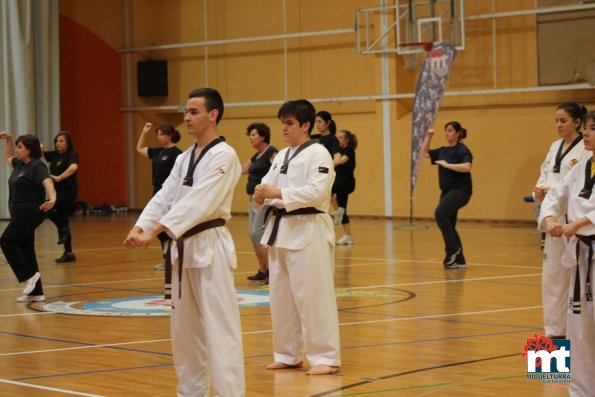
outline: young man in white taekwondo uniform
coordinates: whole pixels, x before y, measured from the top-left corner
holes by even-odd
[[[173,302],[171,328],[174,365],[178,376],[178,396],[209,397],[211,377],[215,396],[238,397],[245,395],[242,336],[233,276],[233,270],[237,265],[234,243],[225,222],[230,219],[230,210],[234,188],[241,174],[241,166],[235,151],[218,136],[217,125],[223,114],[223,100],[215,89],[203,88],[192,91],[187,102],[184,120],[189,133],[195,137],[196,144],[177,157],[175,164],[163,187],[149,202],[123,244],[130,248],[147,247],[161,231],[167,232],[173,240],[167,256],[171,261],[165,265],[172,266]]]
[[[306,373],[310,375],[324,375],[338,372],[340,365],[340,346],[337,308],[333,278],[334,272],[334,252],[335,236],[332,219],[327,215],[335,174],[331,157],[327,150],[315,141],[310,141],[310,135],[315,119],[315,108],[306,100],[288,101],[279,109],[278,116],[282,123],[283,138],[289,146],[279,152],[267,174],[255,189],[253,204],[254,210],[260,210],[264,204],[269,206],[268,222],[261,243],[269,246],[269,277],[271,308],[274,336],[274,362],[266,367],[270,370],[276,370],[303,367],[304,352],[311,367]]]

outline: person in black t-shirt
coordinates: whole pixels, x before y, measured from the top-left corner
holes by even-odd
[[[446,256],[443,263],[446,269],[466,268],[466,262],[463,252],[463,248],[456,226],[458,210],[465,206],[469,201],[472,193],[471,166],[473,157],[470,151],[461,141],[466,138],[467,132],[458,121],[452,121],[445,124],[445,137],[448,145],[435,149],[429,150],[429,146],[434,133],[433,129],[428,130],[421,152],[430,157],[432,164],[438,164],[439,182],[441,192],[440,201],[435,211],[435,218],[444,238]]]
[[[158,127],[156,131],[156,136],[160,147],[147,147],[145,143],[146,137],[152,127],[152,123],[146,123],[142,131],[137,144],[137,151],[142,155],[152,161],[152,174],[153,196],[158,192],[169,175],[177,157],[182,151],[175,145],[181,138],[179,131],[173,126],[169,124],[163,124]]]
[[[60,258],[54,259],[58,263],[76,262],[76,258],[73,252],[71,233],[69,226],[69,217],[77,195],[78,187],[77,173],[79,160],[75,150],[71,134],[65,131],[61,131],[56,136],[54,140],[55,150],[43,152],[43,155],[49,164],[50,175],[53,180],[57,196],[57,201],[53,209],[48,214],[49,219],[56,225],[58,232],[58,240],[57,244],[64,244],[64,253]]]
[[[354,172],[356,165],[355,149],[357,148],[357,137],[352,132],[345,130],[341,130],[337,135],[341,150],[339,159],[335,167],[336,177],[333,185],[332,192],[336,197],[338,207],[335,213],[335,224],[342,223],[344,234],[336,243],[338,245],[350,245],[354,243],[353,239],[351,236],[350,221],[346,212],[348,199],[348,195],[352,193],[355,189],[355,181]]]
[[[147,122],[142,131],[137,144],[137,151],[143,156],[152,161],[152,174],[153,196],[161,189],[164,182],[168,178],[177,158],[183,152],[174,144],[180,141],[181,136],[178,130],[173,126],[169,124],[162,124],[156,130],[156,136],[160,147],[150,147],[146,146],[146,137],[152,127],[152,123]],[[167,300],[171,299],[171,269],[167,269],[164,262],[154,266],[154,270],[165,270],[165,286],[164,299]],[[161,243],[163,255],[164,259],[169,238],[166,233],[160,233],[158,237]]]
[[[316,113],[315,124],[319,134],[311,134],[311,139],[318,139],[323,146],[328,150],[335,163],[340,157],[340,148],[338,139],[335,135],[337,130],[335,122],[329,112],[325,111],[320,111]]]
[[[249,138],[252,147],[257,151],[251,158],[251,159],[242,165],[242,174],[248,174],[248,179],[246,187],[246,191],[251,201],[256,185],[260,184],[262,177],[267,174],[278,151],[275,147],[270,145],[270,129],[266,124],[260,123],[252,123],[247,128],[246,134]],[[259,265],[259,269],[255,275],[246,277],[251,283],[263,283],[268,284],[269,273],[268,268],[268,248],[260,243],[264,232],[264,221],[265,211],[255,212],[249,204],[249,226],[250,236]]]
[[[311,139],[317,139],[329,152],[333,160],[333,166],[336,168],[341,157],[341,150],[338,139],[335,135],[337,130],[336,124],[331,115],[328,111],[317,111],[315,119],[315,126],[319,133],[317,134],[311,134]],[[335,195],[333,195],[331,199],[331,204],[335,212],[331,213],[334,219],[334,223],[338,224],[341,220],[343,216]]]
[[[19,281],[25,285],[21,296],[17,298],[17,302],[40,302],[45,300],[35,249],[35,229],[43,222],[46,212],[52,209],[56,202],[56,195],[54,184],[46,166],[40,159],[42,155],[40,142],[36,136],[30,134],[19,136],[16,140],[16,151],[14,148],[11,134],[3,130],[0,134],[0,139],[6,139],[5,154],[5,161],[14,168],[9,178],[9,210],[11,219],[0,238],[0,246],[8,263]]]

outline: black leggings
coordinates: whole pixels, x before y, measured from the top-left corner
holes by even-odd
[[[45,218],[44,213],[36,208],[22,210],[13,210],[11,214],[11,219],[5,230],[0,238],[0,246],[8,263],[12,269],[19,282],[23,282],[34,276],[39,270],[35,249],[35,229],[42,223]],[[37,282],[35,288],[29,295],[43,295],[43,290],[41,278]]]
[[[471,194],[465,190],[459,189],[452,189],[441,194],[440,201],[435,211],[435,219],[442,233],[445,246],[446,255],[452,255],[460,248],[462,254],[462,244],[458,233],[456,229],[458,210],[466,205],[470,201]]]
[[[73,205],[76,199],[77,191],[77,187],[64,191],[57,191],[57,199],[54,208],[48,213],[48,217],[55,225],[59,231],[69,229],[69,219]],[[65,252],[72,252],[72,241],[70,233],[68,233],[67,238],[64,244],[64,248]]]
[[[341,224],[348,224],[350,223],[349,218],[347,214],[348,193],[336,192],[336,195],[337,203],[339,207],[343,207],[345,209],[345,213],[343,215],[341,222]]]

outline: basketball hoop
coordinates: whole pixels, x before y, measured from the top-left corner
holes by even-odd
[[[404,43],[398,46],[398,53],[402,55],[404,61],[404,65],[405,69],[410,70],[415,68],[422,64],[426,57],[427,53],[431,51],[433,47],[433,43],[429,42],[415,42],[413,43]]]

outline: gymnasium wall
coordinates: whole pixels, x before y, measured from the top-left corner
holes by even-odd
[[[438,133],[446,121],[459,120],[470,133],[466,142],[474,154],[474,197],[459,217],[468,219],[531,220],[534,216],[532,206],[523,202],[537,179],[539,166],[556,134],[553,119],[556,103],[573,99],[595,107],[594,89],[489,95],[449,96],[444,98],[436,125]],[[189,90],[206,85],[219,89],[227,102],[282,100],[284,96],[283,40],[211,46],[206,53],[203,47],[145,51],[132,54],[133,66],[138,60],[167,59],[169,71],[169,96],[165,98],[133,98],[133,106],[184,105]],[[279,34],[283,33],[282,1],[258,0],[247,2],[240,0],[208,1],[205,30],[203,2],[187,0],[132,0],[131,5],[133,47]],[[380,57],[356,55],[353,33],[288,40],[288,98],[313,98],[373,95],[381,92]],[[355,215],[384,215],[384,183],[382,125],[382,104],[376,100],[316,103],[317,109],[331,111],[339,129],[348,129],[357,135],[360,143],[357,152],[357,189],[350,198],[349,211]],[[531,15],[497,19],[497,86],[512,88],[535,86],[537,81],[536,17]],[[492,68],[492,20],[466,22],[466,49],[458,54],[447,91],[494,88],[494,72]],[[288,33],[352,28],[357,8],[378,6],[379,2],[370,0],[287,0]],[[395,216],[409,216],[409,172],[412,99],[391,101],[391,137],[392,209]],[[114,52],[123,44],[122,1],[61,1],[61,13],[103,40]],[[283,147],[276,115],[278,105],[227,108],[219,130],[237,151],[242,162],[254,154],[245,135],[245,127],[253,121],[265,121],[273,131],[272,145]],[[439,195],[436,169],[427,162],[423,165],[413,200],[414,216],[431,218]],[[185,150],[191,143],[182,124],[183,114],[176,111],[134,112],[134,143],[147,120],[155,124],[169,122],[179,127],[183,137],[179,146]],[[390,56],[391,93],[413,92],[417,74],[404,68],[402,57]],[[137,177],[134,182],[138,208],[142,206],[151,196],[150,162],[138,155],[132,159]],[[532,8],[534,0],[498,0],[496,12]],[[247,199],[244,188],[247,179],[243,176],[235,192],[233,211],[246,213]],[[466,16],[492,12],[492,1],[466,1]],[[125,132],[121,123],[112,127],[120,133],[118,144],[125,142]],[[105,106],[116,106],[115,102],[121,103],[121,95],[114,89],[114,101]],[[437,132],[433,145],[445,144]],[[80,7],[89,10],[87,15],[72,10]],[[104,24],[88,15],[100,15]],[[131,81],[136,82],[135,67]]]
[[[122,204],[126,202],[125,146],[123,118],[120,109],[122,105],[122,76],[121,57],[115,48],[122,45],[123,31],[121,27],[122,15],[121,2],[116,0],[101,1],[101,7],[92,8],[95,2],[67,0],[60,0],[60,74],[61,128],[72,133],[75,148],[79,155],[80,166],[78,171],[79,187],[78,199],[94,205],[111,204]],[[104,22],[110,20],[113,27]]]

